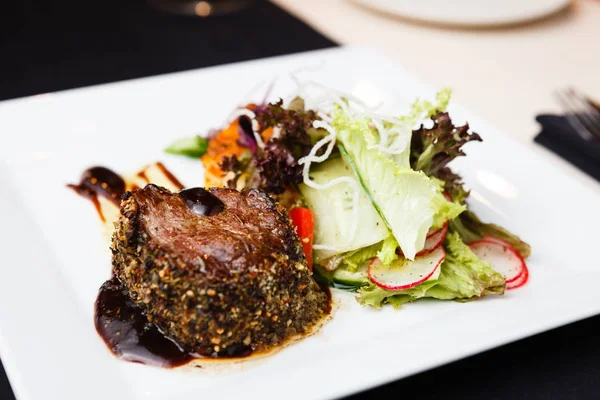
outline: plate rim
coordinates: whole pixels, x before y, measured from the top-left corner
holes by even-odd
[[[448,19],[433,17],[426,17],[419,15],[399,12],[391,7],[379,7],[375,4],[366,0],[348,0],[349,2],[372,12],[380,14],[387,17],[396,18],[417,24],[435,26],[444,28],[467,29],[492,29],[505,28],[542,21],[568,9],[573,6],[572,0],[556,0],[556,3],[540,12],[527,14],[512,18],[506,17],[507,18],[490,19],[483,21],[478,21],[471,19],[464,19],[460,21],[453,21]]]

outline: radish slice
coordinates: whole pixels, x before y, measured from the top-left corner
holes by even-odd
[[[491,264],[493,269],[505,276],[507,284],[514,281],[522,275],[526,269],[525,262],[515,249],[507,243],[496,240],[487,240],[485,239],[469,243],[471,250],[481,259]]]
[[[385,266],[377,257],[369,264],[368,275],[371,281],[376,285],[387,290],[401,290],[413,287],[429,279],[436,271],[440,266],[446,255],[444,248],[440,246],[427,254],[418,257],[413,261],[402,258],[396,259],[390,266]]]
[[[423,250],[417,253],[417,257],[418,256],[429,253],[437,248],[441,246],[446,237],[448,230],[447,224],[441,228],[436,231],[433,235],[427,237]]]
[[[503,240],[493,236],[487,235],[489,234],[484,234],[482,239],[480,240],[495,242],[505,246],[512,247],[512,245],[511,244]]]
[[[427,233],[427,235],[426,238],[428,239],[433,236],[438,234],[443,229],[448,226],[448,222],[447,222],[440,228],[435,229],[431,228]]]
[[[427,240],[428,239],[433,236],[438,234],[443,228],[442,226],[442,228],[432,229],[429,230],[426,236]]]
[[[529,275],[528,269],[525,264],[525,267],[523,271],[519,277],[511,282],[507,282],[506,287],[507,291],[508,290],[516,289],[524,285],[528,281]]]
[[[440,228],[434,229],[430,229],[427,234],[426,237],[428,239],[433,236],[436,235],[441,231],[446,228],[446,230],[449,222],[447,220],[446,223]]]

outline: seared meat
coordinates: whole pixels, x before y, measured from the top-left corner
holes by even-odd
[[[230,355],[239,353],[241,349],[262,350],[280,343],[290,336],[305,332],[329,311],[329,297],[316,283],[307,267],[300,242],[285,211],[265,193],[254,189],[244,192],[223,188],[193,189],[175,194],[154,185],[125,194],[121,206],[121,216],[117,223],[112,244],[114,274],[125,287],[133,301],[144,309],[149,320],[157,325],[163,332],[189,351],[205,355]]]

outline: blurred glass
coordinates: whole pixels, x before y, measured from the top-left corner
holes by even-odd
[[[234,13],[242,10],[252,5],[256,1],[250,0],[147,0],[152,7],[161,11],[182,15],[202,17],[210,17]]]

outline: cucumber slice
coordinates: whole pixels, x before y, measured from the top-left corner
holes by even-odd
[[[358,287],[368,284],[369,280],[367,275],[368,263],[365,263],[359,267],[357,271],[353,272],[349,271],[344,268],[339,268],[334,271],[332,277],[334,282],[342,285]]]
[[[299,184],[299,189],[308,207],[313,211],[315,223],[315,230],[314,243],[334,247],[336,250],[314,250],[314,258],[317,263],[334,255],[365,247],[381,241],[389,235],[389,231],[364,191],[359,191],[358,210],[353,209],[353,189],[347,183],[341,183],[325,190],[316,190],[304,184]],[[328,160],[311,169],[310,177],[316,182],[321,184],[343,176],[356,177],[349,165],[342,158],[338,157]],[[351,240],[350,236],[353,222],[357,214],[360,218],[359,227]]]

